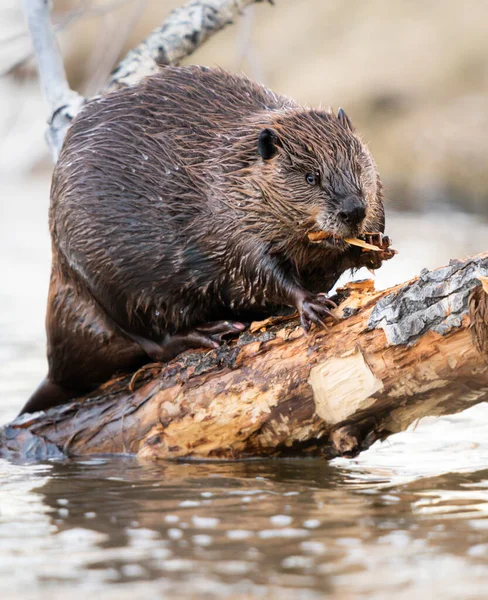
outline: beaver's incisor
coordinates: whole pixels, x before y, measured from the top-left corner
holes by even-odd
[[[340,239],[385,229],[381,186],[373,158],[352,128],[348,116],[303,107],[251,81],[219,70],[194,67],[167,68],[137,84],[88,102],[70,128],[53,177],[50,214],[53,262],[47,319],[49,374],[22,411],[42,410],[89,391],[118,371],[132,369],[150,360],[166,360],[188,347],[216,346],[222,335],[242,330],[242,324],[225,320],[247,318],[250,312],[270,312],[281,306],[297,307],[305,330],[313,323],[321,323],[331,304],[325,295],[345,269],[363,266],[365,253]],[[320,244],[312,244],[306,234],[313,228],[336,234]]]

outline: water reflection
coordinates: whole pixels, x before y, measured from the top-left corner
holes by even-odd
[[[336,598],[463,598],[486,598],[488,543],[488,406],[477,406],[458,416],[438,419],[376,445],[353,461],[339,460],[329,465],[317,460],[288,460],[222,464],[178,464],[140,465],[134,460],[121,458],[21,466],[0,461],[0,599],[113,598],[160,598],[321,598],[330,593]],[[49,240],[46,223],[49,182],[46,178],[8,185],[3,181],[0,196],[11,200],[1,206],[0,233],[0,398],[0,423],[13,418],[28,395],[46,373],[43,324],[49,269]],[[396,264],[387,265],[377,274],[381,286],[406,278],[423,267],[441,264],[451,256],[483,251],[488,228],[473,217],[420,217],[416,215],[389,215],[389,229],[400,252]],[[456,237],[452,237],[452,222],[456,222]]]
[[[123,593],[163,591],[173,597],[244,597],[248,596],[318,598],[333,592],[342,598],[372,592],[377,597],[428,592],[433,586],[449,595],[459,582],[459,570],[463,571],[463,598],[480,596],[488,574],[488,468],[467,474],[446,474],[399,484],[372,474],[324,464],[318,460],[261,461],[230,464],[168,464],[143,467],[131,459],[96,459],[27,467],[1,464],[8,485],[1,487],[0,543],[4,550],[9,546],[11,561],[2,559],[0,568],[2,587],[27,591],[40,585],[47,590],[87,590]]]

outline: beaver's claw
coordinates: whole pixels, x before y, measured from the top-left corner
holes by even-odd
[[[223,320],[203,324],[196,327],[194,331],[198,334],[203,335],[203,337],[198,339],[206,340],[209,342],[208,347],[212,347],[212,342],[217,342],[217,344],[223,342],[224,338],[228,336],[230,337],[238,335],[245,329],[245,325],[239,322]],[[203,344],[205,348],[208,344]]]
[[[316,325],[323,328],[327,328],[324,319],[327,317],[331,317],[336,321],[339,319],[331,312],[330,308],[337,308],[337,306],[326,294],[322,293],[316,295],[310,294],[304,297],[300,302],[298,306],[298,310],[300,315],[300,319],[301,325],[306,332],[309,332],[312,324]]]

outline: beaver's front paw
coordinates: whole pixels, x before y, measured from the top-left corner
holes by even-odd
[[[391,241],[389,237],[381,234],[364,234],[364,240],[370,244],[376,246],[381,249],[376,251],[372,250],[363,249],[360,256],[360,266],[363,266],[369,269],[375,270],[381,267],[383,261],[391,259],[398,252],[390,247]]]
[[[324,320],[327,316],[331,317],[335,320],[338,320],[336,316],[331,312],[330,308],[337,308],[337,306],[324,292],[316,295],[312,294],[306,294],[301,298],[297,304],[297,308],[300,316],[301,325],[306,332],[310,330],[312,323],[321,327],[326,328]]]

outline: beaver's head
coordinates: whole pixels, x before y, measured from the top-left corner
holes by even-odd
[[[384,214],[381,185],[374,161],[369,151],[354,131],[349,119],[341,108],[336,115],[328,112],[308,109],[290,109],[271,116],[270,126],[261,129],[257,141],[258,161],[256,182],[257,180],[264,209],[271,211],[281,227],[281,243],[287,237],[295,243],[298,238],[306,241],[308,232],[321,230],[330,235],[323,245],[344,248],[343,238],[356,236],[365,232],[384,232]]]

